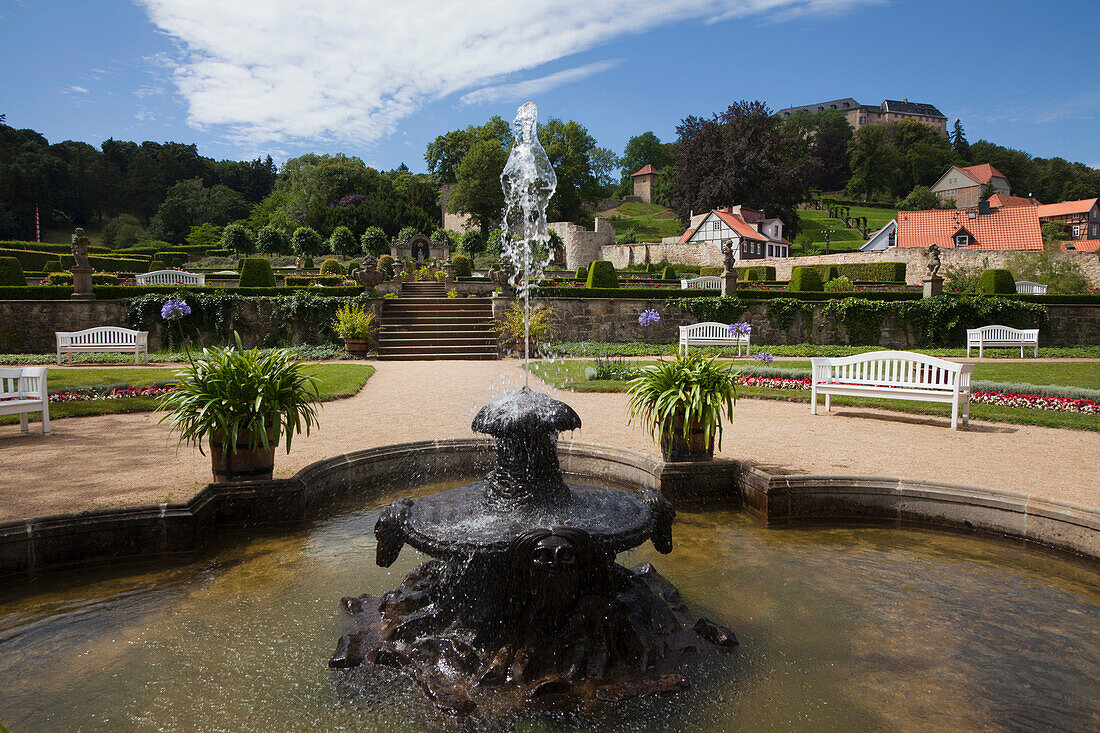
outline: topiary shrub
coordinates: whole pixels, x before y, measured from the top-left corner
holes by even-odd
[[[661,280],[666,281],[674,281],[679,279],[676,272],[675,268],[670,265],[664,268],[661,276]]]
[[[591,288],[619,288],[619,283],[616,271],[613,265],[610,261],[602,260],[596,260],[591,263],[588,269],[586,283],[586,287]]]
[[[27,284],[20,261],[14,257],[0,257],[0,285],[9,286],[26,286]]]
[[[723,271],[723,267],[711,266],[701,266],[699,272],[699,276],[721,276]]]
[[[265,258],[245,258],[240,261],[240,272],[239,287],[275,287],[275,277],[269,260]]]
[[[761,272],[759,268],[746,268],[744,275],[744,279],[747,281],[759,281],[761,276]]]
[[[360,244],[347,226],[338,226],[331,233],[328,244],[330,251],[344,257],[350,257],[360,251]]]
[[[788,290],[794,292],[819,292],[823,291],[823,285],[821,277],[816,268],[809,266],[793,267],[791,278],[788,285]]]
[[[824,274],[824,281],[828,282],[837,278],[840,277],[840,272],[837,266],[833,265],[827,267]]]
[[[160,260],[154,260],[150,262],[149,268],[149,272],[168,269],[166,263]]]
[[[49,273],[57,272],[61,272],[63,268],[59,260],[52,260],[46,262],[43,266],[43,271]]]
[[[1008,269],[986,269],[979,278],[978,283],[978,292],[982,294],[1016,294],[1016,287],[1014,277]]]
[[[322,264],[320,270],[320,274],[325,275],[342,275],[346,274],[346,270],[342,264],[336,260],[331,258],[325,260]]]
[[[575,278],[578,280],[587,281],[588,273],[588,269],[584,266],[579,266],[576,271]],[[647,273],[648,269],[649,265],[647,265]]]
[[[463,254],[456,254],[451,259],[455,269],[454,272],[456,277],[471,277],[473,270],[473,264],[471,258]],[[446,231],[444,230],[436,230],[439,231]]]
[[[379,271],[383,272],[388,280],[394,276],[394,259],[392,255],[388,254],[383,254],[378,260],[377,266]]]

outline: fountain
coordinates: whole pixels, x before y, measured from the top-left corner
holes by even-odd
[[[396,500],[382,513],[375,528],[378,566],[390,567],[406,543],[435,559],[418,566],[395,590],[378,599],[364,596],[342,600],[357,629],[343,638],[329,664],[336,669],[372,665],[397,669],[415,680],[438,707],[462,715],[477,709],[506,710],[531,701],[567,698],[589,704],[682,690],[691,684],[679,670],[682,662],[738,643],[730,630],[702,618],[693,623],[675,588],[646,562],[630,570],[614,562],[617,554],[651,541],[659,553],[671,552],[674,509],[658,491],[626,492],[565,484],[555,448],[559,432],[581,427],[580,417],[568,405],[525,387],[484,406],[473,420],[472,430],[494,436],[497,464],[484,480],[419,500]],[[514,125],[516,140],[501,179],[506,195],[506,253],[516,272],[513,284],[529,310],[530,282],[545,263],[546,232],[545,209],[557,181],[535,133],[536,106],[529,102],[520,107]]]

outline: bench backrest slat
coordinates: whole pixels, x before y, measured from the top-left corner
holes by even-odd
[[[972,365],[962,364],[910,352],[884,351],[839,358],[816,358],[812,359],[814,379],[820,382],[835,382],[923,389],[954,390],[957,383],[960,388],[968,388]]]
[[[111,326],[104,326],[91,328],[76,332],[57,332],[58,345],[63,347],[68,346],[136,346],[139,331]]]
[[[709,289],[720,288],[722,284],[721,278],[716,276],[701,276],[696,278],[684,279],[681,280],[681,289]]]
[[[729,332],[729,324],[713,322],[703,322],[679,327],[681,339],[685,338],[696,339],[739,339],[744,340],[744,337],[739,335],[731,335]]]

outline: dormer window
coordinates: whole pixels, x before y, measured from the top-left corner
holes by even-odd
[[[968,247],[970,244],[970,235],[963,233],[959,233],[954,237],[956,247]]]

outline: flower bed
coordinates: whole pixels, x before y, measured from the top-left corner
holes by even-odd
[[[129,398],[134,397],[158,397],[166,393],[179,389],[179,385],[165,385],[161,386],[135,387],[131,386],[125,387],[112,387],[105,389],[88,388],[56,392],[49,395],[49,402],[54,403]]]

